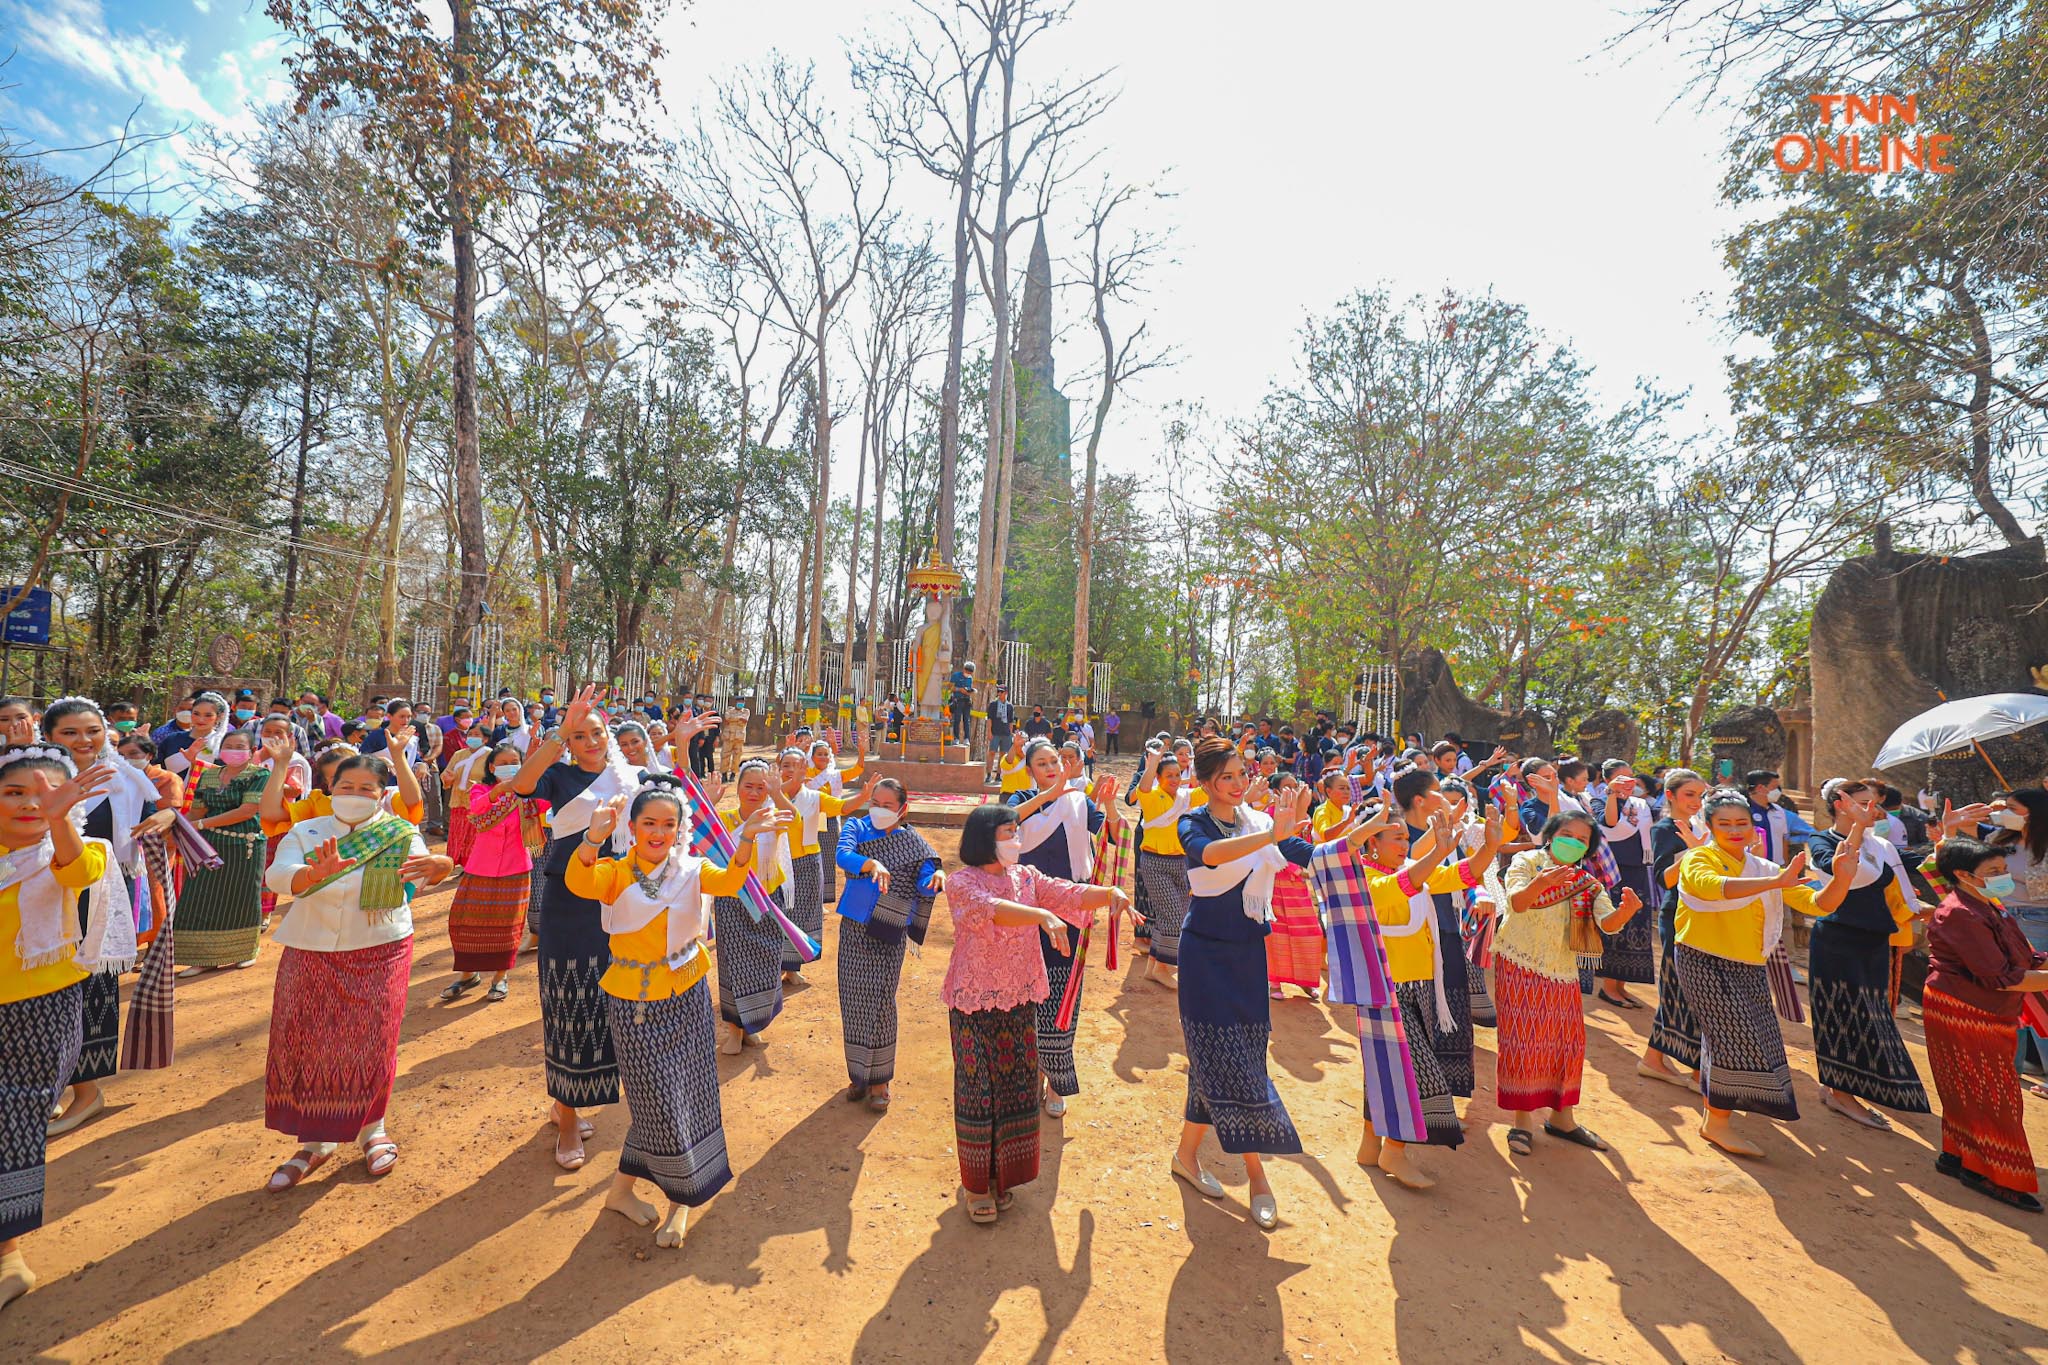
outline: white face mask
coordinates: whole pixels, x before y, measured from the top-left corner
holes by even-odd
[[[1766,804],[1777,804],[1782,798],[1782,788],[1772,787],[1766,794]]]
[[[896,810],[887,810],[879,808],[873,808],[870,814],[870,822],[877,831],[886,831],[894,827],[901,818],[901,812]]]
[[[1015,839],[997,842],[995,849],[997,860],[1003,867],[1013,867],[1018,863],[1021,853],[1021,842]]]
[[[502,781],[509,781],[516,777],[522,765],[516,764],[499,764],[493,766],[491,770],[494,777]]]
[[[192,712],[188,710],[180,710],[175,715],[175,720],[181,725],[190,725],[193,719]]]
[[[2026,819],[2023,812],[2005,809],[1992,812],[1990,818],[1992,823],[2002,828],[2015,831],[2023,831],[2026,826]]]
[[[333,813],[340,822],[351,825],[360,824],[376,813],[380,804],[379,798],[357,795],[336,795],[331,798]]]
[[[148,767],[149,761],[145,756],[130,756],[126,759],[130,766],[138,770],[144,770]]]

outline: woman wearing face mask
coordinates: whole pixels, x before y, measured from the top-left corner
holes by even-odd
[[[533,799],[520,797],[512,788],[524,762],[518,750],[508,743],[486,752],[488,781],[481,775],[467,786],[455,806],[472,832],[464,873],[449,911],[448,928],[457,979],[440,993],[441,1000],[452,1002],[482,983],[482,972],[493,973],[486,1002],[504,1001],[509,991],[508,974],[515,964],[525,922],[533,860],[527,835],[538,816]]]
[[[204,767],[193,791],[190,817],[222,860],[219,868],[190,867],[181,893],[176,958],[182,976],[194,976],[205,970],[253,965],[261,938],[265,836],[259,816],[259,798],[272,773],[252,763],[253,745],[247,732],[233,731],[223,736],[215,765]],[[286,771],[278,772],[282,785]]]
[[[837,943],[837,976],[843,1040],[850,1083],[848,1102],[866,1100],[872,1111],[885,1112],[890,1104],[897,1036],[897,996],[906,941],[923,944],[934,900],[945,884],[936,853],[922,835],[903,823],[908,803],[907,789],[895,778],[881,778],[872,785],[869,810],[844,821],[834,859],[850,880],[836,907],[842,921]]]
[[[1659,964],[1657,974],[1658,1003],[1645,1053],[1637,1068],[1637,1074],[1691,1090],[1696,1087],[1699,1062],[1699,1027],[1685,1001],[1673,963],[1679,858],[1687,851],[1709,840],[1699,812],[1709,788],[1699,773],[1689,769],[1670,769],[1663,774],[1665,813],[1652,828],[1651,884],[1658,907]]]
[[[1510,1114],[1509,1149],[1520,1156],[1532,1153],[1536,1110],[1551,1111],[1541,1127],[1548,1135],[1597,1151],[1608,1150],[1603,1140],[1576,1121],[1574,1110],[1580,1096],[1586,1041],[1579,985],[1580,957],[1603,951],[1603,934],[1615,935],[1642,906],[1633,888],[1623,888],[1618,907],[1584,865],[1601,832],[1590,815],[1563,813],[1550,816],[1538,834],[1539,847],[1517,855],[1503,879],[1510,913],[1495,935],[1499,1024],[1496,1071],[1498,1104]]]
[[[50,1112],[78,1062],[83,1028],[83,987],[94,973],[118,973],[134,961],[134,929],[107,842],[82,839],[68,817],[74,807],[104,791],[117,774],[98,765],[76,776],[63,748],[39,744],[0,748],[0,1133],[0,1191],[0,1307],[30,1290],[38,1280],[22,1256],[21,1239],[43,1224],[46,1127]],[[87,893],[88,918],[81,926],[73,907],[80,892]]]
[[[447,857],[429,853],[415,826],[383,809],[383,779],[389,765],[379,756],[354,756],[336,765],[330,799],[332,814],[298,822],[286,835],[266,879],[274,890],[293,898],[274,936],[281,952],[274,988],[265,1077],[265,1127],[297,1138],[300,1150],[276,1169],[267,1186],[272,1193],[290,1189],[331,1159],[341,1141],[357,1140],[372,1177],[387,1174],[400,1152],[386,1131],[385,1118],[395,1074],[413,947],[410,901],[417,888],[443,881],[453,869]]]
[[[954,945],[943,987],[955,1065],[954,1124],[962,1190],[972,1222],[991,1225],[1013,1200],[1015,1188],[1037,1178],[1039,1160],[1039,1078],[1034,1004],[1050,994],[1041,952],[1035,941],[1041,933],[1063,949],[1066,924],[1086,924],[1092,911],[1129,902],[1122,891],[1052,878],[1022,865],[1015,809],[985,804],[970,812],[959,843],[962,866],[944,885],[954,923]]]
[[[2020,890],[2004,853],[1970,838],[1945,838],[1935,853],[1938,872],[1949,890],[1935,912],[1928,933],[1929,970],[1922,1002],[1929,1065],[1942,1106],[1942,1143],[1935,1169],[2006,1205],[2038,1214],[2043,1208],[2022,1112],[2023,1098],[2013,1063],[2017,1026],[2024,1010],[2048,998],[2048,957],[2035,947],[2003,901]]]
[[[1878,784],[1833,778],[1822,785],[1820,809],[1831,817],[1832,827],[1809,838],[1808,851],[1816,870],[1831,873],[1838,858],[1858,862],[1850,889],[1836,913],[1814,923],[1809,943],[1808,972],[1815,1054],[1825,1107],[1867,1127],[1888,1131],[1890,1122],[1862,1101],[1909,1113],[1930,1113],[1925,1091],[1893,1018],[1889,992],[1892,939],[1903,930],[1910,945],[1911,924],[1922,911],[1896,846],[1880,833],[1886,822]]]
[[[79,772],[104,764],[114,776],[107,787],[78,804],[84,815],[81,831],[86,838],[107,841],[114,851],[114,866],[132,914],[138,888],[146,893],[147,873],[138,841],[145,835],[164,832],[176,818],[175,810],[157,811],[155,789],[136,769],[119,761],[109,742],[109,730],[97,704],[87,698],[69,697],[53,702],[40,718],[44,742],[62,746]],[[71,1083],[72,1094],[63,1114],[51,1123],[52,1136],[73,1130],[104,1110],[104,1098],[99,1082],[116,1074],[120,1053],[120,993],[118,976],[97,972],[85,981],[83,1046]],[[81,898],[74,909],[82,924],[89,908]]]
[[[505,761],[496,756],[496,749],[488,745],[482,732],[474,724],[466,724],[454,733],[459,737],[457,750],[449,759],[440,777],[448,811],[448,833],[446,850],[459,871],[466,869],[468,857],[476,842],[476,831],[471,823],[469,794],[479,782],[490,785],[485,776],[490,770],[490,765]],[[515,764],[523,760],[524,754],[515,746],[505,745],[512,749]]]
[[[1850,860],[1837,860],[1831,879],[1817,892],[1805,883],[1806,856],[1802,851],[1783,869],[1753,852],[1756,830],[1746,794],[1724,789],[1707,798],[1702,809],[1712,839],[1680,857],[1674,962],[1681,989],[1702,1030],[1700,1081],[1706,1103],[1700,1136],[1732,1155],[1760,1157],[1763,1151],[1735,1133],[1732,1112],[1743,1109],[1789,1122],[1799,1116],[1764,963],[1780,942],[1787,909],[1815,917],[1832,913],[1847,895],[1856,867]]]
[[[788,940],[768,915],[757,919],[745,900],[733,895],[714,901],[718,1007],[724,1030],[718,1049],[725,1055],[737,1055],[745,1045],[762,1045],[761,1032],[779,1015],[784,1001],[781,965]],[[788,812],[792,818],[759,836],[753,863],[762,888],[796,921],[789,894],[795,875],[789,846],[799,835],[795,807],[786,799],[782,777],[764,758],[752,758],[741,763],[734,787],[738,816],[719,813],[729,831],[735,832],[767,807]],[[704,788],[715,803],[722,791],[715,783]]]
[[[1175,755],[1148,754],[1136,797],[1142,828],[1135,876],[1142,886],[1150,956],[1147,978],[1170,988],[1176,988],[1180,941],[1190,901],[1188,865],[1178,831],[1181,818],[1207,803],[1207,793],[1188,784],[1188,770]]]

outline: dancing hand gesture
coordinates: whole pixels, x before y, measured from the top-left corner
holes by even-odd
[[[338,853],[338,842],[334,839],[327,839],[317,846],[313,861],[305,865],[304,871],[308,874],[307,888],[343,874],[357,866],[355,859],[343,859]]]
[[[670,740],[672,744],[682,744],[720,723],[719,713],[708,711],[703,713],[686,712],[671,731]]]
[[[265,735],[262,740],[262,749],[264,756],[274,768],[288,764],[294,752],[294,744],[290,737],[278,735]]]
[[[1625,887],[1623,891],[1617,908],[1627,916],[1631,916],[1642,907],[1642,902],[1634,889]]]
[[[1789,888],[1805,880],[1808,858],[1806,852],[1802,850],[1793,857],[1778,880],[1781,887]],[[1852,859],[1851,868],[1855,864]]]
[[[595,684],[587,684],[571,699],[559,722],[558,731],[565,734],[579,725],[592,711],[597,691]]]
[[[37,769],[32,772],[43,790],[37,804],[45,819],[53,822],[65,816],[74,807],[106,790],[115,777],[115,769],[108,763],[95,763],[68,780],[59,781],[45,770]]]
[[[586,842],[601,843],[608,839],[618,826],[626,807],[626,797],[622,794],[613,797],[601,804],[591,817],[586,835]]]

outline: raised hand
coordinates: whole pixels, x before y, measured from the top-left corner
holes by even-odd
[[[701,715],[688,711],[676,724],[670,734],[671,743],[680,744],[719,724],[721,719],[716,712],[706,712]]]
[[[597,692],[595,684],[586,684],[570,701],[563,713],[558,725],[559,731],[565,732],[581,724],[588,716],[593,708]]]
[[[1265,778],[1261,776],[1252,781],[1248,786],[1244,800],[1244,804],[1256,809],[1262,809],[1270,803],[1270,791]]]
[[[409,857],[398,870],[400,880],[417,884],[433,885],[446,878],[453,870],[453,861],[444,855],[422,854]]]
[[[1782,885],[1787,887],[1798,884],[1805,879],[1808,860],[1806,852],[1802,850],[1794,856],[1787,865],[1781,878]]]
[[[46,819],[54,822],[68,814],[75,806],[98,795],[109,787],[116,775],[112,765],[105,763],[95,763],[68,780],[60,781],[46,770],[36,769],[34,775],[43,788],[38,803],[39,811]]]
[[[1625,913],[1631,915],[1641,908],[1642,902],[1634,889],[1625,887],[1619,902],[1618,908]]]
[[[288,736],[266,735],[262,740],[262,753],[272,766],[287,765],[294,752],[293,742]]]
[[[342,858],[338,853],[338,840],[328,838],[316,848],[314,860],[305,866],[310,875],[308,887],[344,874],[356,866],[356,860]]]
[[[622,794],[613,797],[602,803],[592,815],[586,836],[587,842],[600,843],[609,838],[619,824],[626,806],[626,797]]]
[[[1538,873],[1532,882],[1532,888],[1542,892],[1546,892],[1571,882],[1574,878],[1578,870],[1574,865],[1555,864]]]
[[[715,771],[706,775],[698,781],[708,803],[715,807],[722,801],[726,788],[722,777]]]
[[[1310,825],[1310,809],[1313,798],[1312,792],[1305,786],[1297,786],[1287,810],[1288,836],[1298,836]]]

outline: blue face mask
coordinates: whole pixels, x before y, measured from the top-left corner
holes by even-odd
[[[2016,883],[2014,877],[2007,872],[1986,879],[1982,890],[1989,896],[2002,901],[2014,895],[2016,891]]]
[[[255,712],[252,708],[236,707],[232,713],[237,721],[246,722],[254,718]]]

